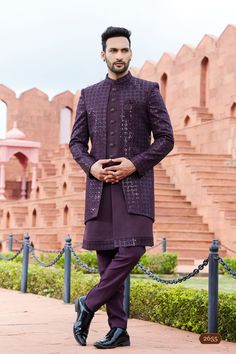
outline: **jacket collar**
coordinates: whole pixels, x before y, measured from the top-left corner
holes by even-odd
[[[132,75],[129,70],[128,73],[124,76],[115,80],[110,78],[109,77],[107,73],[105,80],[105,81],[114,85],[118,85],[128,83],[132,77]]]

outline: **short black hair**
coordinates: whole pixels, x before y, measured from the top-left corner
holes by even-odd
[[[106,43],[107,39],[114,37],[121,37],[119,36],[125,37],[127,38],[129,42],[129,46],[131,46],[130,35],[131,37],[131,31],[128,30],[128,29],[121,27],[114,27],[110,26],[103,32],[101,36],[102,42],[102,48],[104,52],[106,49]]]

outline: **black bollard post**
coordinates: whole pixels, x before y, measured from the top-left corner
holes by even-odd
[[[123,307],[128,317],[129,317],[130,307],[130,275],[126,278],[125,283],[124,294],[124,298]]]
[[[30,237],[27,232],[24,236],[24,239],[23,244],[24,242],[23,249],[23,261],[22,270],[21,287],[21,292],[26,293],[27,291],[27,281],[28,273],[29,255],[29,247],[30,241],[29,243]]]
[[[218,251],[219,247],[218,240],[213,240],[211,246],[210,245],[209,261],[209,265],[208,288],[208,333],[217,333],[218,329],[218,259],[217,261]]]
[[[71,248],[70,250],[71,244],[71,239],[70,235],[68,235],[65,240],[65,249],[64,268],[64,303],[70,303],[71,284]]]
[[[8,248],[9,252],[12,252],[13,246],[13,234],[9,234],[8,239]]]
[[[165,237],[163,237],[162,240],[162,252],[165,253],[166,251],[167,242]]]

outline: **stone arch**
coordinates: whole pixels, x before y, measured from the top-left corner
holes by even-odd
[[[32,214],[32,227],[36,227],[37,223],[37,212],[35,208],[34,207]]]
[[[202,59],[201,63],[200,82],[200,105],[201,107],[205,107],[207,106],[208,80],[209,62],[208,56],[207,58],[206,56]]]
[[[190,124],[191,120],[190,116],[189,115],[186,115],[185,119],[184,117],[184,126],[186,127]]]
[[[69,209],[67,205],[64,207],[63,218],[63,225],[66,225],[64,226],[68,225],[69,211]]]
[[[7,129],[7,105],[5,101],[3,101],[0,97],[0,139],[6,138],[5,137],[5,136]]]
[[[236,117],[236,102],[234,102],[231,107],[230,117],[231,116],[232,117]]]
[[[166,73],[163,73],[162,77],[161,75],[161,94],[163,98],[164,101],[166,102],[167,85],[168,77]]]
[[[8,211],[6,215],[6,229],[9,229],[10,227],[10,218],[11,220],[10,216],[10,212]]]
[[[67,106],[60,109],[60,139],[59,143],[62,144],[68,144],[70,139],[71,132],[72,118],[72,110],[68,107]]]

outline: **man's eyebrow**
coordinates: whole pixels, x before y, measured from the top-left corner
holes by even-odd
[[[114,50],[118,50],[120,48],[111,47],[107,49],[112,50],[110,49]],[[125,48],[121,48],[121,50],[127,49],[128,50],[131,48],[127,47],[123,47]]]

